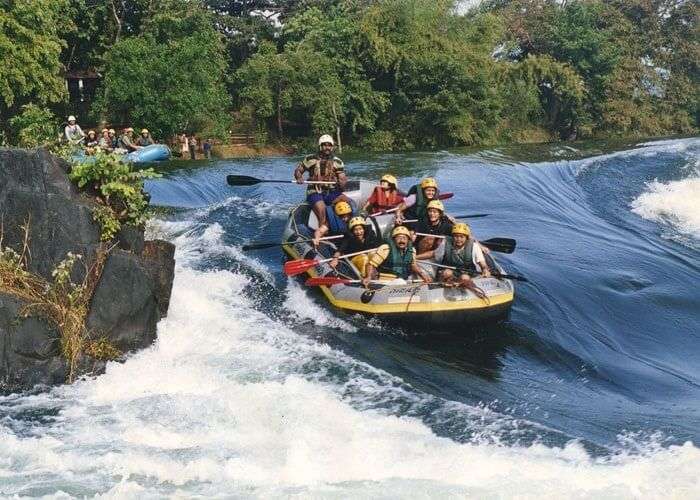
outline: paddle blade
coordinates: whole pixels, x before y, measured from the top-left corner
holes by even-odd
[[[523,276],[514,275],[506,274],[493,274],[493,276],[498,278],[511,280],[523,282],[529,282],[529,280]]]
[[[305,283],[308,286],[331,286],[337,284],[346,284],[351,282],[351,280],[341,278],[337,277],[313,277],[308,279]]]
[[[289,276],[295,276],[304,272],[318,264],[318,260],[304,259],[290,261],[284,264],[284,273]]]
[[[441,193],[438,195],[438,199],[441,200],[449,199],[453,197],[454,195],[454,193],[450,192],[444,192],[446,193]]]
[[[479,214],[470,214],[460,215],[454,216],[455,219],[474,218],[480,218],[485,217],[491,215],[487,213],[481,213]]]
[[[257,178],[251,176],[237,175],[228,175],[226,179],[228,184],[232,186],[249,186],[254,185],[261,182],[261,180]]]
[[[243,251],[253,250],[257,250],[262,249],[271,248],[284,245],[284,243],[278,243],[274,242],[276,243],[265,243],[255,244],[243,245],[242,248]]]
[[[490,249],[490,250],[502,253],[509,254],[513,253],[516,247],[516,240],[508,238],[492,238],[484,241],[480,241],[480,243]]]

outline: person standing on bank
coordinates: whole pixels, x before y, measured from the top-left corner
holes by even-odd
[[[191,160],[195,160],[196,158],[196,150],[197,142],[196,138],[194,134],[192,134],[189,139],[188,142],[190,156]]]
[[[342,160],[334,156],[334,141],[330,135],[324,134],[318,139],[319,150],[317,154],[308,155],[299,163],[294,172],[294,176],[297,183],[302,184],[304,181],[303,174],[308,171],[308,181],[314,181],[331,182],[335,184],[310,184],[307,193],[307,201],[311,206],[318,220],[319,227],[326,224],[326,205],[332,205],[341,201],[351,202],[343,193],[347,180]]]

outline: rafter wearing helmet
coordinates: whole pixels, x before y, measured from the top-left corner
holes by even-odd
[[[350,201],[343,193],[347,180],[342,160],[334,156],[334,141],[330,135],[324,134],[318,140],[319,149],[318,153],[306,156],[297,166],[294,172],[295,180],[299,183],[304,183],[304,174],[308,173],[308,181],[332,182],[336,184],[310,184],[307,193],[307,201],[312,207],[321,227],[326,222],[326,207],[341,201]]]
[[[389,242],[380,246],[375,253],[370,254],[366,267],[363,283],[366,287],[372,279],[376,279],[378,274],[380,278],[392,279],[397,278],[407,279],[414,275],[418,275],[427,283],[432,281],[428,273],[416,264],[416,252],[412,245],[410,231],[404,226],[396,226],[392,231]]]
[[[354,214],[351,205],[346,201],[342,200],[332,205],[327,205],[324,207],[325,215],[325,221],[315,230],[313,242],[314,246],[318,247],[321,238],[327,236],[344,235],[348,230],[348,223]]]
[[[395,176],[390,174],[386,174],[381,177],[379,186],[375,187],[372,193],[365,204],[362,209],[363,212],[372,213],[379,211],[392,209],[400,204],[404,200],[404,195],[398,188],[398,182]]]
[[[426,207],[425,216],[419,219],[417,223],[414,227],[416,233],[423,233],[416,236],[415,243],[418,253],[420,254],[429,250],[434,250],[439,243],[441,239],[424,235],[447,236],[451,234],[454,223],[446,214],[444,204],[439,200],[431,200]]]
[[[479,274],[484,277],[489,277],[491,274],[480,244],[474,239],[470,227],[463,223],[457,223],[452,228],[450,236],[444,239],[444,243],[440,244],[436,249],[418,255],[418,260],[433,259],[439,263],[457,268],[456,270],[448,269],[440,269],[438,273],[441,280],[449,285],[457,286],[471,290],[479,297],[486,298],[484,291],[476,286],[472,279],[472,275]]]
[[[339,263],[339,256],[359,252],[378,247],[383,243],[368,223],[363,216],[356,216],[351,218],[348,224],[348,231],[343,239],[340,243],[337,250],[334,254],[330,266],[335,269]],[[353,264],[363,277],[365,276],[368,259],[368,254],[357,255],[350,259]]]
[[[402,224],[404,220],[420,219],[425,217],[428,203],[433,200],[438,198],[439,190],[437,181],[433,178],[423,178],[420,183],[411,187],[407,195],[399,206],[396,215],[396,220],[397,224]],[[406,223],[409,228],[414,227],[412,223]]]

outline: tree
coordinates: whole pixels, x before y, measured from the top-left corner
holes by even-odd
[[[120,39],[105,57],[106,67],[101,95],[97,105],[114,121],[121,123],[131,123],[147,126],[156,136],[165,137],[184,130],[192,131],[215,126],[226,127],[229,98],[224,87],[226,63],[221,37],[214,29],[211,14],[197,4],[181,0],[161,0],[155,15],[145,21],[142,35]]]
[[[57,103],[66,97],[65,83],[61,75],[60,56],[64,43],[61,37],[72,28],[71,20],[63,15],[68,5],[66,0],[24,0],[20,2],[8,0],[0,0],[0,69],[0,123],[5,123],[9,116],[15,114],[23,104],[30,102],[41,104]]]

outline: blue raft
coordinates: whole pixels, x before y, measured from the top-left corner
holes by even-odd
[[[170,159],[171,153],[170,149],[166,146],[161,144],[154,144],[149,146],[146,146],[136,151],[127,154],[121,155],[124,162],[137,164],[142,163],[148,163],[166,161]],[[74,154],[73,159],[80,162],[90,161],[94,161],[94,157],[87,155],[82,151]]]
[[[154,144],[149,146],[146,146],[138,150],[125,155],[125,161],[135,163],[147,163],[163,161],[170,159],[171,153],[170,149],[166,146],[161,144]]]

